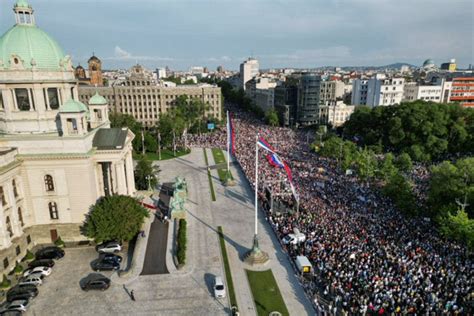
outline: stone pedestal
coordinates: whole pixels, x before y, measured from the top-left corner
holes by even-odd
[[[269,257],[267,253],[263,251],[259,248],[258,237],[255,235],[252,249],[245,255],[245,257],[244,261],[248,264],[252,266],[257,265],[262,265],[268,262],[269,261]]]

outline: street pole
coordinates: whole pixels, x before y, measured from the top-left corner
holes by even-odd
[[[255,240],[257,240],[258,232],[258,150],[258,140],[259,136],[257,133],[256,138],[256,146],[255,167],[255,236]]]
[[[227,139],[228,137],[227,146],[227,180],[231,179],[230,178],[230,147],[231,139],[232,135],[228,133],[230,133],[230,128],[227,128]],[[227,111],[227,122],[228,126],[230,126],[230,122],[229,111]]]
[[[145,155],[145,145],[144,136],[144,132],[142,129],[141,133],[142,139],[142,154]]]

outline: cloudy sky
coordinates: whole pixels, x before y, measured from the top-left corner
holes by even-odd
[[[197,65],[207,66],[213,69],[220,64],[229,69],[237,69],[240,62],[251,55],[259,59],[262,68],[277,67],[303,67],[361,65],[384,65],[396,62],[406,62],[418,65],[428,58],[434,59],[437,64],[456,57],[458,64],[465,67],[474,62],[474,1],[468,0],[219,0],[28,0],[34,7],[38,25],[54,37],[75,62],[85,64],[92,51],[103,60],[105,68],[128,67],[138,61],[148,67],[169,66],[174,69],[185,69]],[[11,9],[14,0],[0,0],[0,33],[4,32],[15,23]]]

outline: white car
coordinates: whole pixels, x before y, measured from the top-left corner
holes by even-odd
[[[26,270],[23,274],[23,277],[26,277],[32,274],[40,274],[44,276],[48,276],[51,274],[52,270],[51,268],[42,266],[38,266],[40,267],[34,267],[36,268]]]
[[[116,242],[108,242],[101,244],[96,247],[97,252],[102,253],[116,253],[121,251],[122,249],[120,243]]]
[[[226,297],[226,293],[225,286],[221,277],[216,276],[215,278],[214,287],[214,296],[217,298],[224,298]]]
[[[0,313],[6,312],[9,311],[13,311],[26,312],[26,307],[28,304],[28,300],[16,300],[4,305],[6,306],[0,309]]]

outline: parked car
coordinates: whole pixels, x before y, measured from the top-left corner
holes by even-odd
[[[109,261],[121,263],[122,262],[122,258],[121,256],[109,253],[101,253],[98,258],[104,261]]]
[[[289,234],[284,237],[283,238],[282,240],[284,244],[289,245],[287,244],[296,245],[305,242],[306,238],[305,234],[301,233],[300,232],[296,227],[293,234]]]
[[[26,277],[30,275],[31,274],[41,274],[44,276],[48,276],[51,274],[52,270],[51,268],[43,266],[39,266],[25,271],[24,270],[23,277]]]
[[[33,285],[37,286],[42,285],[42,275],[40,274],[32,274],[28,276],[23,278],[19,281],[18,285],[22,286],[27,285]]]
[[[122,248],[120,243],[116,241],[108,241],[96,246],[96,251],[100,253],[115,253],[120,252]]]
[[[6,304],[1,309],[0,307],[0,312],[15,311],[26,312],[26,307],[28,304],[28,300],[22,299],[24,300],[15,300],[10,302]]]
[[[216,298],[224,298],[226,297],[226,293],[225,286],[221,277],[217,276],[215,277],[214,288],[214,294]]]
[[[38,267],[47,267],[52,268],[54,265],[55,264],[53,260],[51,259],[43,259],[39,260],[35,260],[29,263],[28,266],[30,269]]]
[[[80,281],[80,285],[82,290],[86,291],[91,290],[103,290],[101,291],[107,290],[110,286],[110,279],[101,274],[95,273],[91,273],[85,278]]]
[[[64,250],[58,247],[54,246],[49,246],[51,247],[46,247],[41,249],[37,251],[35,255],[37,260],[38,259],[53,259],[57,260],[63,258],[65,254]]]
[[[20,299],[30,299],[36,297],[38,294],[38,290],[36,286],[32,285],[27,285],[19,286],[21,285],[16,285],[7,292],[7,301],[10,302]]]
[[[99,258],[99,259],[94,260],[91,264],[92,269],[95,271],[118,270],[119,268],[120,270],[120,263],[116,261],[107,260],[103,260]]]

